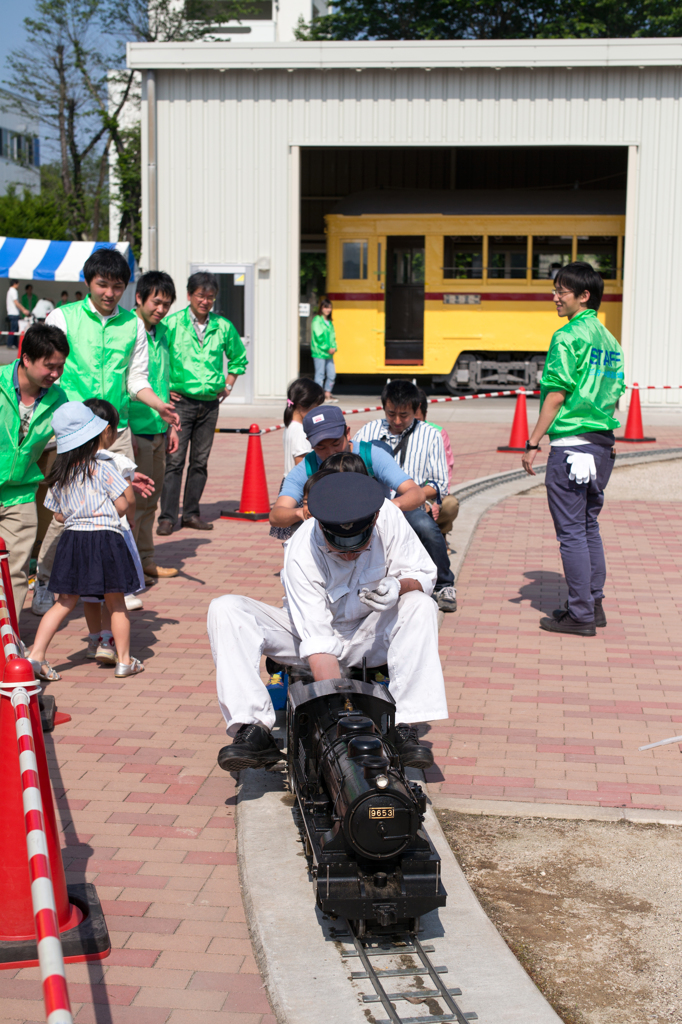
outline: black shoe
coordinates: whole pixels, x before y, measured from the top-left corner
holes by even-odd
[[[583,636],[596,636],[596,630],[594,622],[590,623],[581,623],[574,619],[567,610],[561,610],[559,617],[545,617],[540,620],[540,628],[547,631],[561,633]]]
[[[248,768],[266,767],[284,759],[282,753],[278,748],[269,730],[257,724],[245,724],[240,727],[232,744],[224,747],[220,750],[217,759],[219,766],[226,771],[237,771]]]
[[[395,746],[402,763],[403,767],[410,767],[424,769],[432,767],[434,763],[433,753],[431,749],[421,744],[415,727],[405,724],[397,724],[396,729],[396,739]]]
[[[182,527],[205,531],[212,531],[215,526],[211,523],[204,522],[199,516],[193,516],[182,520]]]
[[[595,626],[598,628],[602,628],[606,626],[607,622],[603,607],[603,599],[595,599],[594,607],[595,621]],[[566,601],[563,609],[558,609],[553,611],[552,614],[555,619],[559,619],[568,608],[568,601]]]
[[[170,520],[166,519],[159,519],[156,530],[157,535],[164,536],[172,534],[174,528],[173,524]]]

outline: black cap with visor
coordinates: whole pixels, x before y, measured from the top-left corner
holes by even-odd
[[[325,477],[313,485],[308,496],[308,508],[310,513],[318,522],[325,538],[331,547],[341,552],[353,552],[362,548],[370,538],[376,515],[385,500],[384,490],[374,478],[358,473],[338,472]]]

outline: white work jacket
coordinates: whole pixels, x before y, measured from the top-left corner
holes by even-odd
[[[304,522],[285,546],[284,566],[281,576],[285,591],[285,600],[300,640],[300,655],[305,658],[315,654],[342,655],[343,639],[353,634],[360,624],[372,611],[358,599],[361,588],[374,589],[384,576],[392,576],[398,579],[410,578],[420,581],[424,593],[431,596],[436,580],[436,567],[401,511],[390,500],[385,500],[374,528],[370,544],[355,561],[344,561],[329,549],[317,522],[313,519]]]

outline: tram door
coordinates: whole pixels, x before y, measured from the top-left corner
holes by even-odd
[[[254,311],[254,264],[192,264],[191,272],[207,270],[215,274],[218,280],[219,289],[213,311],[229,319],[235,326],[245,346],[249,363],[245,374],[238,377],[229,399],[231,404],[250,403],[253,399],[253,369],[254,353],[252,344]]]
[[[386,364],[407,364],[422,365],[424,358],[424,304],[425,282],[425,236],[388,236],[387,242],[385,357]]]

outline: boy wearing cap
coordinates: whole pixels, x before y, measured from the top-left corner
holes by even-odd
[[[270,765],[283,758],[269,732],[276,721],[273,706],[258,670],[261,653],[287,665],[308,666],[315,680],[340,677],[365,659],[368,668],[388,664],[391,693],[396,702],[397,748],[404,766],[427,768],[433,764],[432,751],[420,743],[413,723],[447,718],[448,714],[438,647],[437,609],[431,598],[437,570],[399,509],[385,497],[383,485],[363,473],[333,473],[314,482],[307,499],[311,519],[306,520],[286,546],[282,576],[287,602],[281,610],[244,596],[230,595],[215,599],[209,607],[208,630],[217,671],[218,697],[233,743],[219,751],[218,764],[226,771]]]
[[[11,579],[17,615],[21,613],[28,587],[27,569],[37,530],[36,490],[44,478],[37,463],[53,433],[52,416],[56,409],[67,401],[67,396],[55,382],[61,375],[70,348],[61,329],[35,323],[24,334],[21,358],[0,368],[0,533],[8,549]]]
[[[303,418],[303,427],[313,452],[295,467],[285,478],[278,497],[270,513],[270,524],[276,527],[291,527],[304,519],[303,510],[300,506],[307,477],[317,471],[324,460],[334,454],[344,451],[351,451],[362,456],[369,474],[375,478],[382,487],[384,496],[390,499],[391,492],[396,493],[393,502],[403,513],[418,508],[426,501],[424,491],[401,468],[389,452],[377,446],[364,445],[350,441],[350,430],[345,421],[342,411],[336,407],[324,405],[313,409]]]

